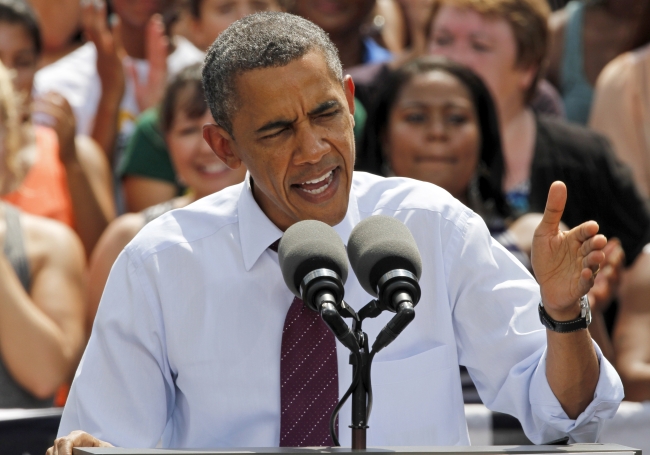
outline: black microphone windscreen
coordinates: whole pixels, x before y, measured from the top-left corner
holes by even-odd
[[[382,276],[390,271],[398,269],[405,269],[416,275],[419,280],[421,274],[422,266],[421,258],[415,240],[410,231],[401,221],[391,217],[380,215],[375,215],[365,219],[355,226],[351,234],[347,248],[349,260],[360,284],[369,294],[376,297],[378,281]]]
[[[284,280],[287,286],[296,296],[301,297],[300,284],[305,276],[312,271],[323,268],[336,272],[345,284],[348,273],[348,260],[344,244],[334,229],[325,223],[314,220],[305,220],[292,225],[284,234],[280,242],[278,250],[279,261]]]

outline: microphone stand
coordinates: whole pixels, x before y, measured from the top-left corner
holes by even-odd
[[[372,354],[369,348],[368,337],[362,329],[362,323],[364,319],[378,317],[384,310],[385,306],[381,304],[379,300],[372,300],[361,309],[358,314],[343,300],[338,308],[338,312],[341,317],[353,319],[352,328],[348,340],[353,336],[356,342],[350,342],[342,343],[351,351],[349,363],[353,366],[353,378],[358,378],[353,390],[348,390],[333,412],[330,422],[330,429],[333,433],[335,417],[343,403],[352,394],[352,415],[350,427],[352,431],[352,450],[366,450],[369,410],[372,406],[372,396],[370,370],[372,360],[375,354],[393,341],[414,318],[413,303],[408,293],[400,293],[395,295],[395,301],[398,306],[396,314],[380,332],[372,347]],[[322,317],[334,333],[343,332],[342,327],[347,326],[340,318],[340,323],[333,324],[333,317],[325,318],[323,312]],[[416,281],[418,296],[416,303],[419,298],[419,288]],[[335,443],[337,441],[332,432]]]
[[[352,416],[350,428],[352,429],[352,444],[351,446],[353,450],[366,450],[366,436],[368,427],[367,422],[367,404],[368,392],[365,386],[365,378],[367,377],[369,364],[368,359],[368,344],[366,334],[360,330],[358,333],[355,329],[355,334],[361,335],[361,357],[350,354],[350,362],[353,366],[353,378],[361,368],[361,378],[352,394]],[[358,365],[357,357],[361,359],[361,365]]]
[[[342,302],[340,312],[343,317],[353,318],[352,330],[357,340],[360,347],[360,353],[351,352],[349,359],[349,363],[353,366],[353,377],[360,373],[361,380],[358,383],[352,394],[352,415],[350,428],[352,432],[352,441],[351,448],[354,450],[366,450],[367,432],[368,426],[367,418],[368,391],[366,388],[366,381],[369,377],[370,359],[368,341],[368,336],[362,329],[362,322],[366,317],[375,318],[382,312],[377,301],[373,300],[365,306],[356,314],[352,308],[344,302]],[[360,365],[357,359],[362,360]]]

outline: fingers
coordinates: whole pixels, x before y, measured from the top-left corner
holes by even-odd
[[[88,39],[92,41],[95,45],[99,47],[102,38],[102,34],[108,30],[106,23],[107,14],[105,1],[99,0],[82,0],[81,5],[81,16],[83,29],[86,34]]]
[[[619,240],[615,238],[609,240],[606,246],[603,251],[605,252],[607,264],[615,269],[620,269],[624,266],[625,260],[625,253]]]
[[[594,274],[598,271],[604,266],[605,260],[605,253],[601,250],[594,250],[584,257],[582,262],[583,270],[588,269]]]
[[[597,234],[599,229],[599,225],[594,221],[588,221],[578,226],[571,230],[569,235],[575,236],[576,240],[580,242],[584,242],[593,237]],[[600,248],[604,248],[605,244]]]
[[[49,448],[46,455],[73,455],[73,447],[113,447],[111,444],[101,441],[89,434],[81,431],[73,431],[67,437],[57,438],[54,442],[53,447]]]
[[[163,20],[161,14],[155,14],[150,20],[147,26],[146,35],[146,44],[147,60],[152,64],[156,66],[165,65],[169,47],[169,42],[165,34],[165,30]]]
[[[545,210],[542,219],[535,232],[536,236],[556,235],[559,230],[560,223],[566,203],[567,195],[567,190],[565,184],[562,182],[556,181],[550,187]]]
[[[582,256],[585,257],[593,251],[603,251],[603,258],[605,255],[604,249],[607,245],[607,241],[606,237],[601,234],[597,234],[590,237],[583,241],[579,251]]]
[[[71,106],[61,94],[50,92],[35,99],[32,106],[32,119],[34,123],[51,127],[56,129],[60,127],[72,128],[74,130],[76,122]]]

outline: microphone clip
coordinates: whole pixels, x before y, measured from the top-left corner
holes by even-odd
[[[377,287],[377,292],[380,310],[389,310],[394,313],[398,312],[400,304],[406,299],[415,307],[419,301],[421,296],[421,291],[417,276],[408,270],[402,269],[395,269],[385,274],[378,280]]]

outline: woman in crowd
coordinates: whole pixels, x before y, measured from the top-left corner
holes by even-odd
[[[568,187],[568,198],[563,220],[570,228],[590,219],[599,222],[601,234],[620,239],[628,264],[632,263],[650,239],[650,216],[633,182],[628,168],[616,160],[609,144],[604,138],[582,127],[535,114],[527,102],[534,90],[546,53],[549,33],[547,23],[549,10],[545,0],[494,0],[488,1],[456,0],[441,0],[434,12],[429,48],[432,54],[443,55],[472,69],[482,78],[493,96],[499,118],[505,164],[502,187],[511,208],[516,214],[544,211],[548,189],[554,180],[562,180]]]
[[[650,199],[650,0],[645,6],[637,32],[629,47],[630,51],[620,56],[607,65],[598,78],[589,125],[595,130],[605,135],[612,143],[619,158],[631,167],[635,182],[645,199]]]
[[[0,201],[0,408],[28,408],[49,407],[53,405],[53,395],[62,384],[69,380],[79,360],[84,344],[84,278],[85,258],[82,244],[71,229],[60,223],[44,218],[23,213],[10,204]],[[0,62],[0,196],[18,186],[26,170],[25,156],[21,152],[26,143],[19,108],[8,72]]]
[[[622,53],[629,49],[629,42],[637,26],[648,27],[648,21],[643,21],[640,12],[646,0],[572,0],[562,9],[554,13],[550,18],[551,42],[549,54],[548,78],[562,94],[567,116],[570,121],[585,125],[589,119],[594,87],[599,74],[606,64]]]
[[[34,14],[23,0],[0,0],[0,60],[9,69],[15,71],[14,86],[21,96],[23,127],[29,135],[31,144],[20,152],[30,168],[20,186],[10,193],[2,195],[3,199],[19,207],[26,212],[58,220],[75,229],[89,255],[102,232],[115,215],[109,166],[100,148],[89,137],[75,136],[75,119],[67,100],[55,92],[46,93],[33,100],[31,96],[41,47],[40,30]]]
[[[379,92],[365,135],[365,148],[382,163],[385,175],[408,177],[430,182],[442,187],[482,216],[494,237],[530,269],[529,259],[534,231],[541,219],[541,213],[531,213],[517,218],[508,204],[501,187],[504,166],[497,115],[490,93],[480,78],[467,68],[442,58],[425,58],[410,62],[389,75]],[[618,281],[614,267],[609,266],[599,274],[597,283],[589,297],[594,307],[601,306],[610,299]],[[594,324],[589,329],[607,356],[611,355],[611,347],[601,312],[594,311]],[[615,241],[608,245],[609,259],[615,263],[622,260],[619,244]]]
[[[203,89],[200,65],[193,65],[181,71],[172,81],[166,91],[159,114],[162,129],[176,173],[187,189],[187,194],[157,205],[152,206],[142,212],[122,215],[111,224],[101,238],[91,258],[89,287],[90,295],[90,306],[87,316],[88,328],[91,328],[107,278],[114,261],[122,250],[145,224],[170,210],[183,207],[203,197],[244,180],[246,169],[242,167],[236,170],[229,169],[212,151],[203,139],[202,128],[205,123],[214,123],[206,102]]]
[[[136,212],[165,201],[177,196],[182,189],[171,162],[164,137],[159,127],[158,110],[154,108],[145,112],[139,117],[133,135],[128,142],[118,173],[123,183],[126,207],[128,211]],[[260,11],[277,11],[284,10],[288,0],[188,0],[185,5],[189,18],[189,27],[194,41],[204,52],[208,48],[221,32],[234,22],[244,16]]]

